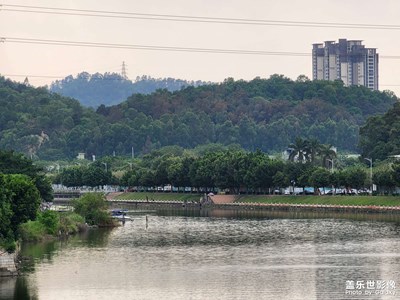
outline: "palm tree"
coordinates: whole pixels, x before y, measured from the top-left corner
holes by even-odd
[[[298,162],[303,162],[306,158],[307,141],[299,137],[297,139],[296,137],[295,143],[290,144],[288,147],[291,151],[289,155],[289,160],[291,161],[295,161],[296,158]]]
[[[315,163],[316,158],[320,153],[322,148],[322,144],[316,139],[315,138],[306,141],[306,156],[309,160],[311,163]]]
[[[337,156],[336,151],[336,149],[330,144],[322,144],[321,147],[320,154],[322,162],[322,166],[325,167],[329,168],[329,166],[328,161],[331,160]]]

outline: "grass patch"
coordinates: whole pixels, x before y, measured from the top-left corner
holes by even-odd
[[[120,195],[115,198],[117,200],[142,200],[146,201],[147,199],[150,201],[154,200],[157,201],[197,201],[199,200],[201,196],[200,194],[180,193],[162,193],[142,192],[132,192],[128,193],[125,193]]]
[[[270,195],[241,195],[239,199],[235,202],[258,203],[271,203],[294,204],[312,204],[335,205],[343,205],[366,206],[374,205],[377,206],[400,206],[400,196],[319,196],[309,195],[305,196],[301,195],[296,196]],[[116,197],[117,200],[142,200],[146,201],[146,195],[150,202],[151,201],[198,201],[202,195],[198,194],[170,193],[159,193],[133,192],[131,193],[125,193]]]
[[[334,205],[343,205],[366,206],[374,205],[377,206],[400,206],[400,197],[396,196],[315,196],[311,195],[307,196],[285,196],[249,195],[243,195],[235,202],[258,203],[269,203],[292,204],[311,204]]]

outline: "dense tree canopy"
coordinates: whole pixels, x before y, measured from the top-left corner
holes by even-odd
[[[139,159],[134,160],[121,176],[119,184],[129,187],[138,187],[142,189],[160,187],[171,185],[181,191],[186,187],[193,187],[200,191],[206,191],[225,190],[231,193],[271,193],[274,189],[285,188],[289,186],[303,187],[340,187],[349,189],[370,186],[370,182],[366,172],[366,167],[360,164],[346,168],[340,167],[333,169],[329,166],[321,166],[321,157],[317,157],[314,162],[308,161],[285,161],[280,158],[272,158],[259,150],[252,152],[235,149],[225,149],[207,152],[201,154],[190,151],[181,151],[171,148],[167,151],[155,151]],[[61,175],[68,174],[71,170],[65,169]],[[86,167],[79,167],[84,171]],[[74,165],[73,169],[78,168]]]
[[[93,155],[100,156],[115,154],[120,155],[145,154],[164,146],[173,145],[189,148],[211,143],[218,143],[224,145],[239,145],[247,150],[282,151],[299,136],[309,140],[314,139],[323,144],[331,144],[340,149],[353,151],[357,150],[359,128],[365,121],[368,116],[385,113],[397,99],[394,95],[388,92],[371,91],[364,87],[344,87],[341,82],[299,80],[293,81],[280,75],[274,75],[267,79],[256,78],[248,82],[241,80],[226,79],[223,83],[205,85],[197,87],[190,86],[180,91],[170,92],[166,90],[158,90],[149,95],[135,94],[131,96],[123,103],[108,107],[102,105],[95,111],[82,107],[78,101],[53,94],[42,88],[36,89],[0,78],[0,149],[14,149],[34,158],[49,159],[71,158],[82,152],[89,156]]]
[[[100,186],[108,184],[112,184],[112,175],[110,171],[106,169],[106,162],[104,166],[101,162],[95,162],[87,166],[76,166],[65,169],[61,174],[58,179],[58,183],[62,184],[68,187],[72,187],[87,186],[93,187]]]
[[[39,191],[41,199],[44,201],[52,201],[53,198],[52,193],[51,183],[46,176],[43,169],[34,165],[31,160],[27,158],[23,155],[19,153],[12,151],[4,151],[0,150],[0,173],[7,174],[22,174],[28,176]]]
[[[360,130],[360,147],[362,151],[362,155],[365,157],[370,157],[374,160],[378,159],[380,160],[384,160],[393,155],[400,155],[400,103],[396,103],[388,112],[383,115],[379,115],[369,118],[364,126]]]
[[[36,216],[41,201],[39,192],[31,178],[25,175],[19,174],[7,174],[5,175],[0,173],[0,246],[4,247],[8,250],[13,251],[15,246],[14,241],[18,236],[18,229],[19,225],[29,220],[34,220]]]
[[[12,214],[11,219],[11,229],[15,232],[17,231],[19,224],[23,223],[29,220],[34,220],[38,211],[39,206],[41,201],[39,192],[34,183],[28,176],[20,174],[14,174],[10,175],[5,175],[4,178],[5,189],[11,192],[10,196],[9,201],[11,205]]]

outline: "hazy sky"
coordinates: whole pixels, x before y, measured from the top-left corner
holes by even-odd
[[[10,75],[28,76],[31,85],[45,85],[56,79],[34,76],[55,76],[60,79],[68,75],[75,75],[80,72],[121,72],[122,60],[127,64],[127,76],[134,80],[136,76],[147,75],[154,77],[171,77],[191,80],[220,81],[228,77],[249,80],[259,76],[265,78],[276,73],[295,79],[301,74],[312,77],[311,56],[282,56],[179,52],[144,50],[78,47],[14,43],[7,38],[22,38],[135,45],[283,52],[310,53],[313,43],[342,38],[363,40],[366,47],[377,48],[380,55],[380,90],[391,89],[400,97],[400,59],[391,59],[382,57],[400,55],[400,29],[333,28],[329,27],[271,26],[235,24],[197,23],[192,22],[91,17],[20,12],[12,12],[4,9],[24,9],[5,6],[0,11],[0,38],[6,37],[0,44],[0,74],[22,82],[24,78]],[[165,15],[179,15],[203,17],[252,19],[285,21],[385,25],[399,25],[400,0],[305,0],[299,1],[277,0],[140,0],[35,0],[0,0],[0,4],[21,5]]]

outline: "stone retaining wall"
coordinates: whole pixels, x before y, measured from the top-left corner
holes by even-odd
[[[15,262],[16,254],[17,253],[9,253],[3,249],[0,248],[0,277],[12,276],[16,276],[18,273]]]
[[[118,200],[114,199],[109,201],[110,203],[117,204],[132,204],[137,208],[141,207],[142,208],[161,209],[162,208],[166,209],[171,208],[175,209],[180,208],[195,208],[197,207],[225,209],[250,210],[288,211],[320,212],[336,212],[359,213],[370,213],[391,214],[400,215],[400,206],[391,207],[385,206],[362,206],[340,205],[326,205],[304,204],[253,203],[228,203],[201,205],[196,202],[168,201],[155,201],[133,200]]]

